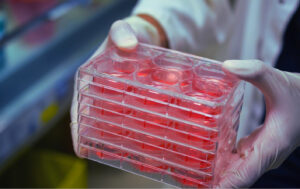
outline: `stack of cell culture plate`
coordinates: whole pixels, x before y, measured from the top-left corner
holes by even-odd
[[[217,180],[219,175],[229,162],[228,156],[234,150],[243,95],[243,85],[240,81],[225,74],[222,70],[222,63],[220,62],[140,43],[136,50],[132,52],[123,52],[114,47],[109,48],[100,54],[91,59],[80,68],[76,78],[78,94],[78,154],[82,157],[89,159],[178,187],[212,187]]]

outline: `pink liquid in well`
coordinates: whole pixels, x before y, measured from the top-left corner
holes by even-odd
[[[137,72],[136,76],[138,81],[145,84],[149,85],[154,86],[157,88],[163,89],[176,92],[180,92],[180,90],[178,86],[177,85],[181,82],[190,79],[192,73],[191,70],[182,70],[175,68],[171,67],[167,68],[154,67],[146,69],[141,69]]]
[[[159,172],[162,170],[163,170],[167,169],[167,165],[166,165],[162,162],[149,157],[136,157],[136,159],[144,164],[134,164],[134,165],[137,169],[141,171],[150,173],[151,172]],[[162,151],[160,148],[150,145],[142,143],[135,143],[136,147],[137,147],[137,151],[153,156],[157,157],[162,158]],[[154,169],[150,167],[145,166],[145,164],[152,165],[150,166],[154,167],[158,169]],[[156,143],[158,142],[156,141],[155,141]],[[162,144],[161,146],[163,146]]]
[[[132,73],[136,70],[136,62],[128,61],[122,61],[120,62],[114,62],[114,67],[113,65],[114,70],[115,70],[120,73],[120,77],[122,73],[123,74],[122,76],[128,75]]]
[[[167,169],[167,165],[166,165],[159,161],[154,160],[150,158],[145,157],[143,161],[145,163],[143,164],[138,164],[134,165],[136,168],[143,172],[151,173],[162,172],[160,171],[165,170]],[[146,165],[150,165],[151,166],[146,166]],[[151,167],[155,167],[154,169]],[[158,169],[155,169],[156,168]]]
[[[209,130],[205,128],[193,125],[180,122],[174,121],[170,123],[170,126],[176,129],[176,130],[183,131],[187,132],[195,136],[197,136],[210,140],[214,141],[216,140],[218,136],[218,132],[217,131]],[[174,135],[177,135],[177,133],[174,133]]]
[[[138,152],[154,157],[161,159],[163,158],[163,153],[165,146],[165,141],[156,137],[155,137],[141,133],[136,133],[133,135],[135,140],[138,140],[127,144],[133,149]],[[166,165],[162,162],[149,157],[139,156],[133,156],[132,158],[137,160],[142,163],[138,163],[134,164],[135,168],[141,171],[150,173],[151,172],[160,172],[163,170],[167,169],[167,165]],[[151,166],[145,166],[146,163]],[[154,169],[152,168],[155,167]]]
[[[206,183],[211,181],[212,179],[212,177],[208,175],[203,174],[203,169],[201,169],[201,172],[196,172],[192,170],[184,169],[176,166],[172,166],[170,169],[171,172],[175,174],[174,175],[173,177],[178,181],[185,185],[186,185],[189,183],[196,183],[194,182],[201,183]],[[196,181],[192,181],[186,178],[190,178],[194,180]],[[211,172],[211,170],[210,170],[206,172]],[[197,169],[199,166],[198,164]],[[189,161],[188,163],[190,164]],[[196,169],[195,167],[194,169]]]
[[[200,150],[188,147],[189,146],[180,145],[176,144],[172,144],[172,145],[166,147],[169,149],[173,151],[177,152],[181,154],[185,154],[185,155],[199,159],[206,161],[212,162],[215,158],[215,154],[213,153],[204,152]]]
[[[120,147],[113,146],[116,145],[121,145],[122,141],[121,142],[120,137],[116,137],[115,135],[101,131],[91,128],[85,127],[86,131],[85,132],[87,133],[85,137],[81,137],[81,143],[95,149],[96,152],[93,154],[99,157],[97,158],[108,160],[117,160],[121,158],[124,154],[125,152],[120,149]],[[91,138],[95,138],[109,142],[115,144],[113,145],[105,144],[99,141],[99,142],[89,140],[90,136]],[[81,153],[85,156],[89,153],[95,152],[92,150],[88,150],[84,148],[83,148]],[[106,152],[107,153],[102,153],[102,152]]]
[[[167,169],[168,169],[167,165],[160,161],[158,161],[152,158],[143,156],[129,155],[130,159],[133,159],[137,161],[131,162],[133,166],[134,167],[138,170],[142,172],[151,173],[160,173]]]
[[[97,155],[100,155],[99,158],[110,160],[114,160],[119,159],[123,157],[127,157],[128,156],[128,152],[121,149],[121,146],[124,145],[131,145],[133,144],[132,141],[131,141],[126,138],[122,136],[125,136],[127,137],[133,134],[129,131],[124,129],[118,130],[120,129],[116,130],[116,129],[112,131],[118,131],[118,133],[114,134],[106,132],[100,132],[99,135],[99,139],[100,139],[111,143],[115,145],[103,144],[103,151],[104,151],[114,155],[112,156],[105,156],[105,153],[101,153]]]
[[[188,179],[185,178],[187,177],[177,176],[173,176],[174,179],[178,182],[182,184],[184,188],[208,188],[207,185],[202,184],[204,183],[199,182],[195,182]]]
[[[119,148],[112,145],[106,144],[102,144],[102,149],[107,152],[116,155],[114,156],[105,156],[104,152],[96,155],[100,155],[99,158],[110,160],[110,159],[113,160],[117,159],[119,157],[120,159],[123,155],[123,151]],[[121,145],[122,142],[120,137],[109,133],[103,132],[99,132],[99,139],[109,142],[113,143],[114,144]],[[118,134],[122,134],[121,130]]]
[[[177,100],[173,103],[179,106],[187,108],[201,112],[212,115],[217,115],[222,113],[222,108],[221,106],[211,107],[207,105],[191,101],[187,100],[175,99]],[[186,95],[187,95],[194,98],[195,99],[204,99],[206,94],[202,94],[197,92],[192,92],[194,91],[186,93]]]
[[[117,104],[112,102],[94,99],[93,101],[89,100],[95,106],[100,108],[90,108],[89,116],[96,117],[102,120],[117,124],[122,125],[123,129],[99,122],[87,122],[95,127],[113,133],[99,132],[98,134],[100,139],[122,146],[150,156],[168,160],[180,165],[205,172],[212,173],[212,164],[215,158],[216,140],[217,142],[218,132],[211,129],[207,129],[184,123],[179,122],[165,118],[161,115],[154,115],[156,113],[165,115],[211,128],[217,128],[217,121],[214,115],[218,115],[222,113],[222,107],[213,107],[190,100],[182,99],[161,93],[153,89],[144,88],[131,85],[127,82],[122,82],[103,77],[93,77],[93,82],[100,86],[90,85],[89,92],[95,95],[121,103]],[[229,89],[234,84],[217,77],[209,77],[204,74],[205,70],[196,71],[192,70],[191,66],[184,66],[180,64],[174,64],[171,62],[163,62],[153,57],[147,58],[130,56],[125,60],[120,61],[112,60],[104,61],[97,63],[96,68],[98,72],[104,73],[124,79],[136,81],[142,84],[149,85],[156,88],[184,94],[197,100],[214,101],[221,98],[228,93]],[[212,181],[212,177],[200,175],[192,171],[188,171],[183,169],[165,164],[150,157],[127,153],[111,145],[103,144],[102,150],[97,153],[98,157],[102,159],[113,160],[124,157],[129,157],[133,162],[133,166],[140,171],[150,173],[156,173],[165,170],[171,171],[174,175],[174,179],[179,182],[188,187],[205,187],[200,183],[208,183]],[[124,104],[154,112],[151,113],[124,106]],[[184,108],[172,107],[168,105],[170,103]],[[185,178],[190,178],[200,181],[198,183]],[[166,141],[165,138],[172,140],[171,142]],[[199,148],[204,150],[198,150],[193,147]],[[169,156],[165,151],[167,148]],[[138,132],[133,131],[135,128]],[[144,134],[139,132],[149,133]]]
[[[225,95],[228,91],[229,87],[232,87],[233,84],[229,82],[226,82],[224,79],[212,77],[202,76],[195,76],[192,83],[192,91],[186,94],[189,96],[190,96],[201,99],[208,100],[212,100],[220,97]]]
[[[136,130],[147,132],[156,135],[163,136],[166,128],[163,127],[153,123],[147,122],[143,120],[139,120],[127,118],[128,119],[124,119],[123,125],[129,128],[138,129]]]
[[[213,117],[209,115],[206,115],[200,112],[196,112],[189,109],[183,109],[175,107],[169,107],[168,110],[168,115],[172,116],[170,117],[180,118],[180,119],[192,122],[196,124],[199,124],[203,126],[214,127],[216,127],[217,122],[216,118]]]
[[[175,84],[179,81],[180,77],[180,72],[174,69],[158,69],[160,68],[153,70],[151,76],[152,76],[152,80],[157,82],[166,84],[171,85]]]
[[[155,160],[154,158],[144,156],[138,154],[140,153],[161,159],[163,158],[163,153],[164,141],[148,135],[146,135],[142,133],[135,132],[130,135],[128,140],[124,141],[123,145],[125,148],[129,148],[139,153],[136,153],[130,154],[127,156],[131,159],[136,161],[132,162],[131,162],[134,167],[140,171],[151,173],[149,172],[160,172],[164,169],[167,169],[167,167],[163,162]]]
[[[214,142],[187,135],[181,133],[177,133],[173,136],[173,140],[180,141],[184,143],[193,144],[198,145],[196,146],[207,150],[213,150],[215,147]],[[184,118],[187,120],[205,125],[214,127],[216,123],[214,119],[197,113],[191,112],[178,111],[174,116],[175,117],[187,116]],[[156,161],[151,158],[143,158],[143,163],[134,165],[138,170],[145,172],[157,172],[162,169],[166,169],[168,165],[164,165],[160,162]],[[167,126],[169,122],[161,117],[147,113],[141,112],[137,112],[137,114],[133,113],[133,116],[161,125]],[[157,81],[166,84],[173,84],[177,82],[178,73],[174,72],[163,76],[163,72],[158,72],[151,75]],[[186,127],[177,125],[174,129],[184,130],[188,132],[193,132],[193,134],[211,138],[212,139],[216,137],[216,133],[213,134],[209,131],[204,131],[192,126]],[[145,122],[136,122],[134,123],[129,123],[128,127],[136,125],[136,128],[139,127],[145,131],[150,133],[157,134],[160,128],[157,125]],[[145,144],[128,143],[141,151],[141,152],[149,154],[162,153],[162,150],[153,146]],[[106,102],[94,101],[94,105],[104,107],[112,111],[122,114],[124,110],[121,106]],[[155,91],[145,91],[142,94],[147,97],[155,99],[167,99],[164,101],[169,101],[169,97],[163,94],[156,93]],[[149,109],[159,106],[160,103],[144,99],[139,99],[135,102],[140,102],[142,108]],[[191,159],[186,159],[182,160],[177,158],[177,161],[175,158],[176,163],[186,166],[201,165],[205,168],[205,164],[198,163]],[[149,136],[142,139],[146,142],[161,147],[165,144],[158,142],[156,138],[155,138]],[[209,108],[204,109],[203,106],[197,106],[197,111],[201,112],[209,112],[213,114],[218,114],[217,110],[206,110]],[[112,115],[104,117],[106,118],[111,118],[107,121],[117,121],[114,117],[116,114],[105,111],[102,110],[100,113],[102,116],[105,112]],[[119,152],[110,146],[106,146],[106,151],[110,150],[120,156],[121,156],[121,152]],[[125,86],[112,82],[107,82],[107,84],[112,84],[111,87],[118,88],[116,87],[122,88]],[[185,179],[177,179],[186,185],[189,181]],[[205,160],[212,160],[213,158],[206,154],[205,155]],[[113,91],[109,93],[109,95],[121,95]],[[157,168],[157,170],[150,167],[145,166],[146,163]],[[101,158],[107,159],[110,157],[105,157],[101,152]],[[187,106],[193,102],[184,104]],[[162,80],[166,80],[166,82],[162,82]],[[179,99],[176,103],[180,103]],[[208,173],[211,170],[207,169]],[[199,94],[197,91],[195,94]],[[135,104],[139,106],[139,103]],[[128,117],[126,120],[130,120]]]

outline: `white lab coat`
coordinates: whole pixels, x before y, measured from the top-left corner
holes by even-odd
[[[228,0],[140,0],[133,11],[133,15],[142,13],[149,14],[159,21],[166,33],[169,40],[170,48],[220,60],[233,59],[259,59],[270,65],[274,65],[281,49],[284,32],[289,20],[297,8],[300,0],[237,0],[233,8]],[[247,135],[255,129],[259,124],[263,111],[263,97],[256,88],[247,83],[245,92],[244,101],[238,138]]]

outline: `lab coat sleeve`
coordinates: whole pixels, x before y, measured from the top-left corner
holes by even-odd
[[[168,39],[170,48],[191,53],[200,53],[210,46],[224,43],[228,35],[229,27],[232,14],[228,1],[226,0],[218,1],[220,0],[140,0],[133,11],[133,14],[147,14],[153,17],[161,24],[165,31]]]

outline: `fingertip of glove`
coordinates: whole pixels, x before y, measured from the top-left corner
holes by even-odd
[[[120,50],[125,51],[130,51],[134,50],[137,46],[138,44],[138,40],[135,38],[126,38],[128,39],[123,39],[117,42],[116,41],[116,45]]]
[[[223,70],[226,72],[241,78],[244,79],[250,78],[254,78],[260,75],[264,70],[264,65],[261,61],[257,60],[228,60],[223,63]]]
[[[138,44],[138,40],[133,30],[129,24],[126,21],[120,20],[115,22],[114,23],[111,28],[110,32],[110,36],[113,42],[120,50],[127,51],[131,51],[135,49]]]

